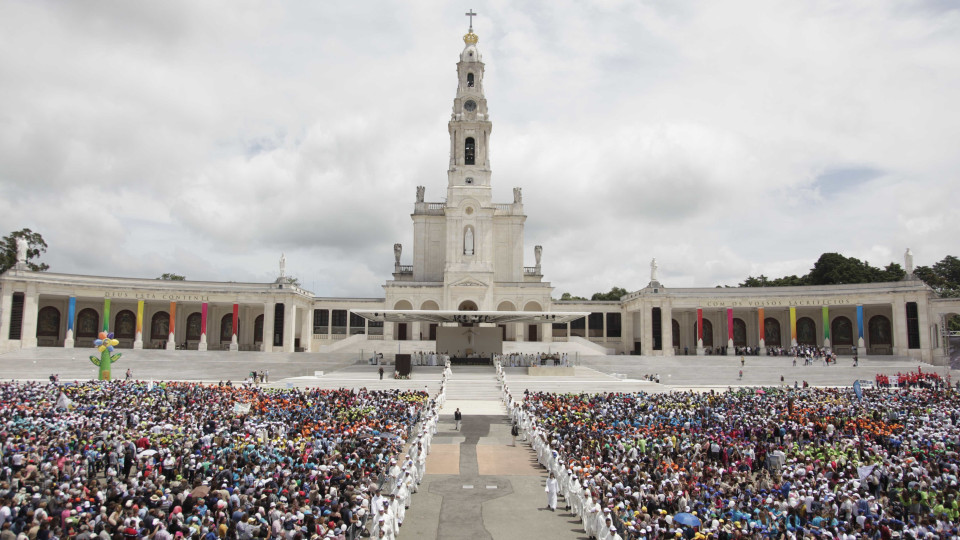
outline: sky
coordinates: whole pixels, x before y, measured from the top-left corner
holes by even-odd
[[[543,275],[561,292],[585,296],[617,286],[633,291],[646,285],[653,256],[665,287],[735,285],[750,275],[804,275],[823,252],[838,252],[879,266],[899,262],[908,246],[921,266],[959,253],[960,191],[960,4],[951,1],[601,0],[489,0],[460,6],[441,1],[55,1],[0,0],[0,235],[26,227],[41,233],[50,247],[42,258],[55,272],[152,278],[169,271],[197,281],[274,281],[283,252],[288,272],[318,296],[379,296],[393,268],[393,243],[404,244],[403,264],[411,264],[413,205],[418,184],[426,187],[426,201],[444,200],[449,143],[447,128],[456,89],[456,68],[471,7],[486,70],[484,84],[493,126],[490,147],[494,200],[510,203],[514,186],[524,189],[526,265],[533,265],[533,246],[543,245]]]

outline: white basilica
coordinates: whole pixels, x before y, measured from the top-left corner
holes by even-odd
[[[457,64],[457,88],[448,129],[450,139],[447,193],[444,202],[426,202],[424,187],[417,187],[413,215],[414,236],[411,265],[404,265],[402,245],[394,245],[395,268],[381,298],[324,298],[292,285],[282,275],[272,283],[172,281],[28,271],[23,259],[0,277],[0,353],[32,347],[89,347],[101,330],[114,332],[122,348],[138,349],[315,352],[391,351],[404,353],[437,350],[442,329],[472,326],[463,333],[495,332],[498,350],[505,352],[571,352],[586,355],[618,354],[673,355],[732,354],[736,347],[750,347],[764,353],[770,348],[800,345],[827,346],[843,354],[893,354],[941,364],[946,357],[945,320],[960,313],[960,300],[940,298],[912,274],[912,255],[905,256],[907,278],[901,282],[807,287],[733,288],[672,288],[660,282],[653,263],[649,282],[615,302],[562,302],[551,299],[552,286],[541,278],[541,246],[533,247],[534,266],[524,266],[524,211],[520,187],[515,188],[512,202],[498,203],[492,201],[490,151],[492,123],[484,93],[484,66],[472,24]]]

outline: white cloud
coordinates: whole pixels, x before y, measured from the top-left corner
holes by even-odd
[[[958,252],[952,233],[959,213],[951,206],[960,168],[960,116],[952,102],[960,87],[960,11],[944,2],[641,2],[493,2],[475,6],[494,130],[491,144],[495,198],[509,201],[512,186],[524,187],[529,260],[535,243],[544,245],[544,274],[559,290],[586,295],[618,285],[632,290],[647,283],[650,257],[657,256],[667,286],[733,285],[748,275],[804,274],[822,252],[836,251],[884,266],[910,245],[922,265]],[[392,268],[392,243],[411,244],[414,186],[426,185],[428,200],[442,200],[446,184],[447,120],[455,89],[454,67],[466,24],[459,8],[428,2],[254,4],[229,2],[2,3],[0,17],[0,232],[31,226],[51,244],[46,259],[56,271],[152,277],[171,270],[199,280],[272,280],[279,252],[317,295],[378,295]],[[870,171],[853,180],[835,171]],[[106,241],[115,247],[109,256],[99,248]]]

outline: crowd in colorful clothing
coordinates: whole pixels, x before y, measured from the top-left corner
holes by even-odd
[[[436,423],[437,404],[426,392],[347,390],[274,390],[179,383],[160,384],[116,381],[67,385],[2,383],[0,392],[0,539],[111,538],[195,539],[310,538],[352,538],[371,526],[378,536],[391,538],[396,531],[378,531],[387,517],[395,527],[405,491],[415,490],[420,476],[431,425]],[[411,454],[403,458],[402,450],[409,441]]]
[[[865,389],[859,399],[853,389],[746,389],[712,392],[572,394],[528,393],[514,395],[500,370],[504,398],[514,419],[537,452],[540,463],[554,475],[566,505],[579,517],[588,535],[596,539],[729,538],[946,538],[958,535],[958,475],[960,435],[960,402],[954,393],[919,387],[897,390]]]
[[[937,373],[933,372],[924,372],[918,368],[918,370],[905,373],[898,372],[894,377],[884,374],[877,374],[875,380],[878,387],[885,388],[890,388],[894,384],[899,388],[910,387],[940,388],[945,384],[945,380]]]

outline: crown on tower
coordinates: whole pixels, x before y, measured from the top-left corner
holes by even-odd
[[[464,42],[468,45],[473,45],[477,43],[479,39],[477,35],[471,31],[466,34],[463,38]]]

